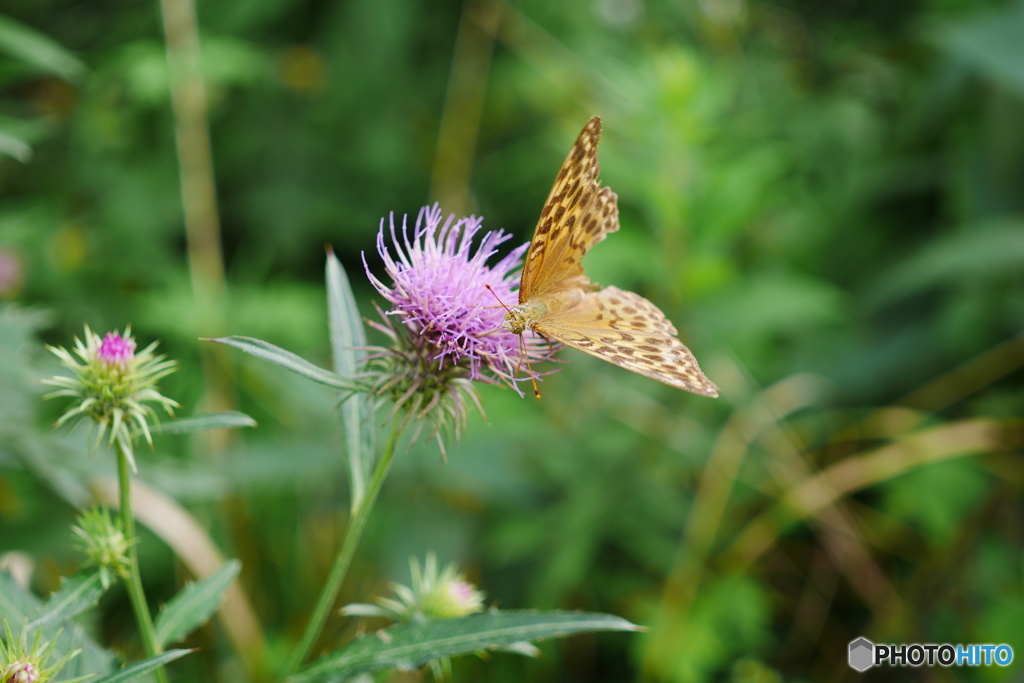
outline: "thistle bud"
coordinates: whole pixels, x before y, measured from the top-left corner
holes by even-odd
[[[36,629],[33,644],[30,649],[25,631],[15,637],[9,625],[5,620],[5,639],[0,644],[0,683],[47,683],[73,658],[82,651],[77,649],[67,654],[51,665],[46,667],[46,662],[50,660],[57,641],[42,642],[42,629]]]
[[[48,347],[71,372],[70,376],[60,375],[40,380],[45,384],[59,388],[43,398],[69,397],[74,400],[57,422],[57,426],[74,424],[84,418],[91,418],[96,428],[96,445],[107,437],[111,446],[118,445],[124,450],[134,472],[136,468],[133,455],[134,431],[140,432],[152,447],[149,423],[157,421],[157,414],[149,404],[155,404],[171,415],[176,402],[158,393],[155,382],[176,369],[176,363],[154,353],[156,342],[135,354],[136,343],[127,327],[123,333],[107,333],[102,340],[86,326],[83,340],[75,339],[74,355],[61,347]]]
[[[429,552],[422,567],[415,558],[410,559],[411,577],[411,587],[396,583],[390,584],[395,598],[378,597],[373,605],[358,604],[346,606],[342,611],[346,615],[375,616],[388,618],[398,621],[418,621],[466,616],[483,610],[484,595],[458,571],[456,565],[450,564],[439,569],[436,556]]]
[[[113,521],[107,508],[95,508],[81,514],[72,530],[78,541],[78,549],[86,555],[88,564],[99,568],[104,587],[108,588],[114,576],[127,579],[130,570],[129,553],[130,544],[121,527],[120,517]]]

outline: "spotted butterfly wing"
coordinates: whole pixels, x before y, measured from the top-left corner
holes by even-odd
[[[608,188],[601,188],[597,181],[599,170],[597,147],[601,132],[601,119],[594,115],[583,129],[564,161],[542,210],[523,268],[518,298],[521,304],[550,292],[574,285],[587,289],[596,289],[585,276],[581,261],[584,254],[608,234],[619,229],[617,195]]]
[[[540,334],[634,372],[699,395],[718,397],[718,388],[702,372],[692,352],[676,338],[676,330],[659,309],[646,299],[634,293],[613,287],[608,287],[586,296],[580,304],[559,314],[548,316],[536,321],[533,329]]]

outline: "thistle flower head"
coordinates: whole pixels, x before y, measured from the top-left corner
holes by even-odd
[[[128,578],[130,569],[128,552],[131,544],[128,540],[121,526],[119,517],[115,520],[111,518],[109,510],[105,508],[95,508],[81,514],[72,530],[78,540],[78,549],[87,556],[87,564],[99,567],[104,588],[108,588],[114,577]]]
[[[33,645],[29,648],[27,634],[23,631],[16,637],[5,620],[5,641],[0,643],[0,683],[46,683],[72,659],[79,654],[81,650],[75,650],[67,654],[58,661],[48,666],[46,665],[56,644],[56,639],[48,642],[42,642],[42,629],[36,629]]]
[[[391,339],[389,348],[375,348],[368,358],[372,393],[390,398],[399,407],[409,407],[408,415],[432,419],[435,435],[449,423],[458,435],[469,404],[480,406],[471,382],[502,383],[522,394],[517,383],[529,378],[525,373],[518,377],[527,362],[549,359],[555,349],[533,333],[513,334],[501,328],[505,313],[499,302],[515,303],[519,267],[528,244],[517,247],[495,263],[488,263],[510,235],[494,230],[476,239],[482,228],[482,218],[472,217],[456,220],[453,214],[443,221],[439,205],[422,208],[411,231],[406,216],[398,229],[393,213],[386,227],[382,219],[376,247],[391,283],[376,278],[363,260],[370,281],[391,306],[382,323],[370,323]]]
[[[355,604],[346,606],[342,611],[345,615],[376,616],[403,622],[450,618],[466,616],[484,610],[484,594],[464,578],[454,563],[439,568],[435,553],[428,553],[422,567],[416,558],[410,558],[411,586],[395,583],[391,583],[394,598],[377,597],[374,604]]]
[[[48,347],[72,373],[45,378],[41,382],[58,388],[43,398],[69,397],[74,400],[57,422],[57,426],[74,424],[84,418],[91,418],[97,429],[96,442],[97,446],[106,436],[112,446],[117,445],[125,451],[133,469],[136,470],[133,453],[134,429],[142,434],[148,443],[153,446],[148,424],[158,418],[151,404],[160,405],[169,415],[178,404],[156,391],[156,381],[176,370],[176,363],[154,353],[156,342],[135,354],[136,343],[127,327],[123,333],[107,333],[102,340],[85,325],[84,341],[75,338],[74,354],[60,347]]]

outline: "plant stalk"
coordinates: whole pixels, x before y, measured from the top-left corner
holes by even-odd
[[[136,547],[137,543],[134,524],[134,516],[131,504],[131,475],[129,457],[119,442],[117,446],[121,518],[124,535],[128,544],[129,574],[125,582],[142,640],[145,653],[149,659],[160,654],[162,649],[156,639],[153,622],[145,596],[140,574]],[[166,673],[161,665],[155,671],[158,683],[167,683]]]
[[[393,459],[401,429],[401,419],[396,419],[389,439],[378,461],[370,483],[362,499],[355,508],[342,544],[302,638],[288,662],[285,671],[286,676],[295,672],[305,660],[322,630],[329,611],[336,599],[366,525],[369,514],[375,503]]]

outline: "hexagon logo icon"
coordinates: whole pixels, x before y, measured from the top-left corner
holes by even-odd
[[[849,657],[848,662],[850,667],[859,672],[863,672],[873,666],[873,656],[874,644],[862,636],[849,643]]]

